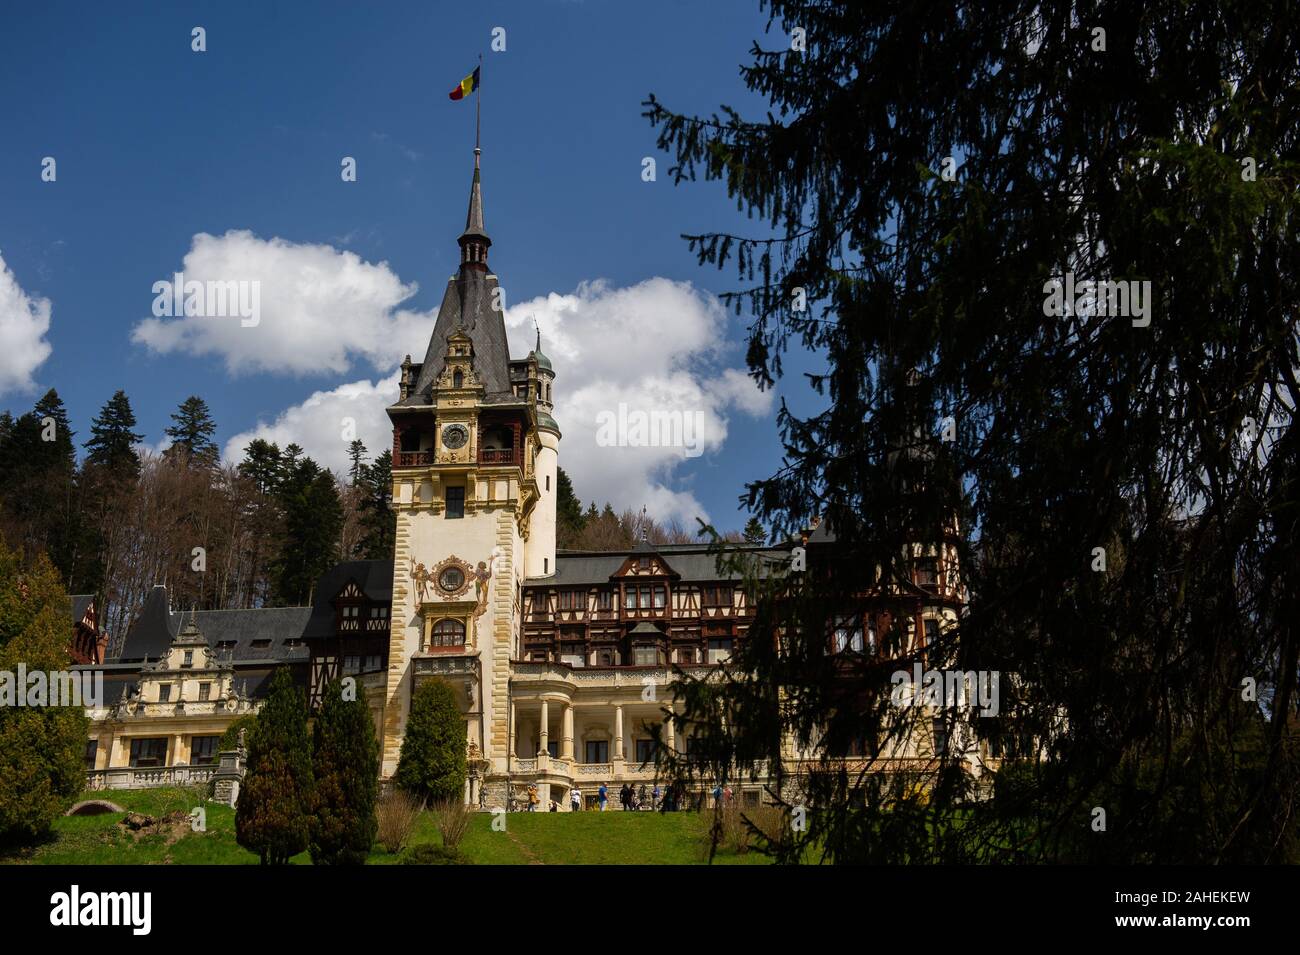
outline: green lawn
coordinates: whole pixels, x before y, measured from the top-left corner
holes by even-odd
[[[699,864],[706,861],[709,815],[690,813],[656,814],[615,812],[513,813],[505,817],[507,832],[492,831],[490,815],[476,814],[460,848],[475,865],[546,864]],[[53,838],[34,849],[0,857],[5,864],[256,864],[257,858],[235,843],[233,809],[206,803],[206,832],[179,831],[136,838],[119,825],[121,814],[61,818],[55,822]],[[177,788],[89,793],[82,798],[101,798],[156,817],[170,811],[187,811],[196,804],[192,796]],[[419,821],[411,844],[441,843],[434,818],[426,812]],[[768,859],[754,852],[738,855],[721,851],[714,861],[719,864],[764,864]],[[401,859],[377,847],[368,860],[370,864],[396,864]],[[305,852],[291,860],[296,864],[311,864]]]

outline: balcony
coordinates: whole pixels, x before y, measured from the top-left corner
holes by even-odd
[[[480,448],[478,454],[478,463],[482,465],[509,465],[522,466],[522,454],[520,449],[510,448]]]
[[[444,656],[416,656],[413,660],[413,672],[416,677],[429,676],[470,676],[476,678],[480,675],[480,662],[478,657],[459,655],[448,655]]]
[[[206,784],[211,781],[217,768],[214,764],[205,766],[141,767],[122,767],[87,771],[87,789],[97,791],[108,789],[139,789]]]
[[[420,451],[408,452],[404,451],[397,454],[394,466],[400,468],[409,468],[427,466],[434,464],[434,453],[430,451]]]

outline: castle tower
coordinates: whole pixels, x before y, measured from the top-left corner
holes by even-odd
[[[540,328],[537,334],[537,345],[529,357],[534,367],[535,381],[539,447],[535,464],[536,476],[541,502],[533,519],[530,537],[525,549],[525,568],[527,578],[551,577],[556,571],[556,558],[558,458],[560,431],[553,417],[552,388],[555,375],[550,361],[541,350]]]
[[[382,746],[382,774],[388,777],[395,771],[414,689],[426,679],[441,678],[452,684],[465,717],[471,775],[467,799],[477,800],[476,786],[507,769],[510,660],[517,655],[521,582],[536,564],[555,572],[555,490],[560,431],[550,413],[551,367],[539,349],[518,361],[510,359],[498,280],[488,266],[489,237],[484,226],[479,150],[476,146],[467,220],[460,238],[461,260],[456,275],[450,276],[423,362],[403,361],[399,400],[386,410],[393,424],[393,507],[396,513],[394,581]]]

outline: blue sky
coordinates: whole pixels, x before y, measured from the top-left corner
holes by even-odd
[[[715,182],[673,186],[640,105],[650,91],[673,108],[708,113],[724,102],[760,116],[763,107],[741,84],[737,70],[766,24],[755,2],[680,3],[542,2],[495,4],[182,4],[122,6],[45,3],[7,9],[0,37],[0,88],[7,106],[0,162],[0,255],[23,303],[49,300],[48,356],[25,379],[12,370],[0,406],[21,413],[48,386],[59,388],[83,442],[92,416],[117,387],[128,391],[148,444],[157,445],[174,407],[192,392],[209,401],[222,444],[257,432],[282,438],[352,384],[381,413],[386,380],[402,351],[422,351],[446,281],[456,264],[472,162],[474,103],[448,101],[447,93],[483,53],[483,179],[492,266],[519,312],[508,317],[515,356],[528,351],[532,313],[559,346],[556,414],[575,453],[560,452],[581,496],[681,517],[700,507],[721,527],[740,526],[735,502],[746,480],[769,474],[781,459],[770,405],[741,392],[744,319],[719,315],[707,296],[736,286],[735,273],[697,266],[680,233],[716,229],[757,230]],[[321,329],[306,318],[297,358],[249,332],[241,356],[179,333],[168,348],[139,335],[153,300],[152,284],[180,269],[200,233],[219,238],[215,256],[268,255],[278,239],[306,275],[316,266],[344,271],[353,252],[375,285],[419,286],[413,296],[377,291],[365,323],[340,310],[327,319],[354,343],[316,361]],[[692,343],[646,375],[697,402],[727,431],[696,458],[635,457],[653,474],[648,487],[631,480],[612,450],[577,452],[590,411],[652,386],[634,380],[649,343],[669,339]],[[565,398],[589,372],[598,382],[564,420]],[[796,374],[782,386],[799,408],[813,407],[793,362]],[[641,181],[641,159],[652,154],[660,163],[657,183]],[[342,182],[340,160],[357,158],[357,182]],[[207,52],[191,51],[192,27],[206,29]],[[57,160],[57,182],[39,178],[44,156]],[[273,306],[262,310],[266,336],[283,317]],[[506,51],[491,52],[491,30],[506,30]],[[378,451],[373,417],[360,435]],[[567,327],[543,302],[569,314]],[[646,335],[627,337],[634,321]]]

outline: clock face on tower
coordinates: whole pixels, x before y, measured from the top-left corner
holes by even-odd
[[[445,447],[452,450],[459,449],[467,443],[469,435],[466,427],[461,424],[451,424],[444,427],[442,431],[442,442]]]

